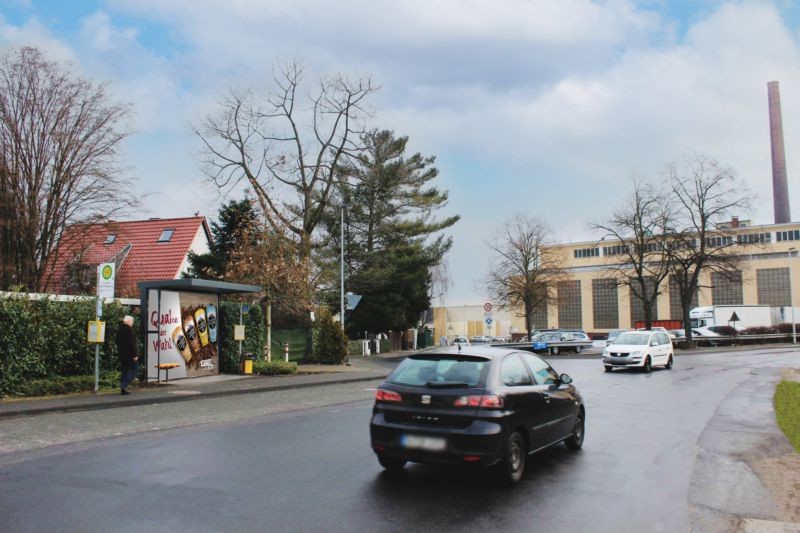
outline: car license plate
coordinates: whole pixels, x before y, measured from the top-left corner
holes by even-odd
[[[401,445],[406,448],[419,449],[427,451],[444,451],[446,447],[446,442],[445,438],[411,435],[403,435],[400,440]]]

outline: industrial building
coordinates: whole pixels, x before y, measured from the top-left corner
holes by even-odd
[[[708,271],[701,273],[700,288],[691,306],[755,304],[777,306],[797,306],[800,301],[800,264],[795,265],[800,247],[800,222],[791,222],[778,81],[767,83],[772,165],[774,224],[756,225],[736,217],[718,227],[726,229],[727,247],[740,258],[740,270],[731,277]],[[558,328],[580,328],[589,332],[602,333],[614,328],[630,328],[645,317],[641,301],[615,279],[615,265],[620,263],[621,242],[588,241],[579,243],[555,244],[548,248],[560,257],[567,277],[556,286],[556,302],[536,310],[533,319],[533,329]],[[456,334],[499,335],[524,331],[524,321],[519,310],[508,310],[505,322],[491,322],[497,332],[488,332],[485,323],[480,322],[483,309],[479,306],[466,306],[459,316],[457,308],[434,308],[434,327],[436,339],[445,332],[451,338]],[[656,303],[654,319],[682,320],[682,315],[677,286],[668,276],[663,283]]]

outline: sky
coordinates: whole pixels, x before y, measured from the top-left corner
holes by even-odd
[[[753,192],[753,208],[739,217],[760,224],[772,223],[771,172],[766,82],[780,81],[792,220],[800,220],[800,3],[789,0],[761,1],[667,0],[403,0],[118,0],[74,1],[0,0],[0,47],[31,45],[40,47],[50,59],[71,63],[80,75],[110,83],[114,99],[132,104],[131,135],[123,148],[123,162],[145,207],[143,217],[216,216],[221,203],[231,198],[210,185],[201,168],[202,146],[190,127],[210,113],[230,88],[268,89],[276,62],[298,59],[313,76],[345,74],[372,78],[381,88],[371,97],[368,125],[409,137],[409,151],[437,157],[438,186],[449,191],[450,200],[440,215],[461,214],[462,220],[447,232],[455,242],[446,259],[449,284],[435,299],[439,305],[473,305],[489,300],[482,282],[493,260],[488,247],[515,213],[537,216],[549,224],[554,242],[578,242],[598,238],[591,225],[605,221],[630,193],[634,178],[662,182],[667,164],[701,153],[729,165]]]

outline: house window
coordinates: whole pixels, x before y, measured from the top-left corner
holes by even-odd
[[[109,233],[111,234],[108,234],[104,242],[106,245],[114,243],[116,239],[117,235],[113,233]]]
[[[169,242],[171,239],[174,233],[174,229],[166,229],[164,230],[163,230],[157,242],[161,243],[162,242]]]

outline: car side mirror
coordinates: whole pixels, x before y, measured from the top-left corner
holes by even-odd
[[[562,385],[563,384],[568,384],[572,383],[572,379],[568,374],[562,373],[559,378]]]

